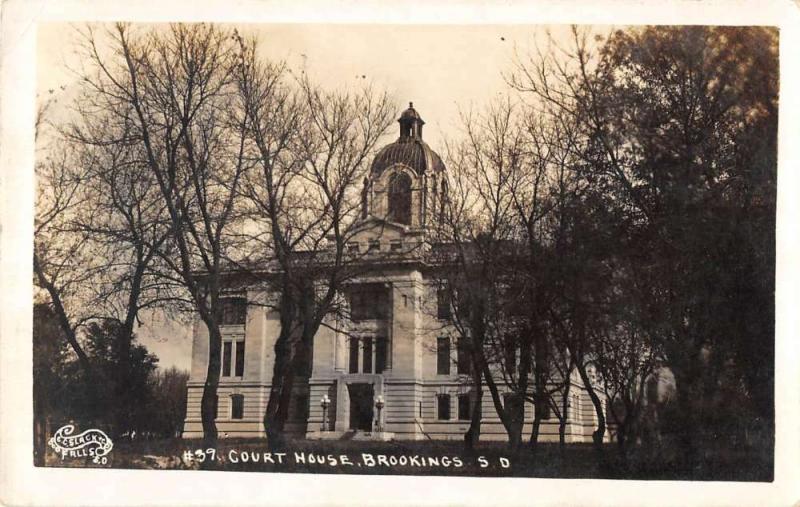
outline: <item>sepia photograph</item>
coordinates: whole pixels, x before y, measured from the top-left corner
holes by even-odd
[[[41,92],[37,131],[34,334],[35,459],[40,466],[92,466],[273,471],[768,481],[772,478],[775,213],[779,32],[770,27],[401,27],[153,25],[121,24],[41,27],[41,50],[71,63],[64,84]],[[453,53],[452,40],[504,55],[471,84],[450,83],[445,76],[456,66],[481,64],[481,52]],[[354,45],[382,32],[388,51]],[[397,88],[414,91],[417,104],[401,102]],[[332,62],[327,56],[344,51],[344,61]]]
[[[33,183],[30,299],[32,336],[15,338],[15,347],[29,349],[32,414],[17,424],[32,427],[28,467],[103,478],[117,469],[214,482],[230,477],[365,476],[463,477],[491,489],[492,479],[599,479],[622,488],[639,481],[770,485],[776,477],[776,293],[779,125],[784,30],[773,24],[406,23],[118,21],[109,19],[36,23]]]

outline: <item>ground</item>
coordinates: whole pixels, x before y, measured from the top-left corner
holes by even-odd
[[[101,466],[105,468],[158,469],[189,469],[272,472],[422,475],[493,476],[559,478],[772,481],[771,457],[752,449],[707,453],[703,462],[692,469],[687,469],[669,456],[670,452],[636,450],[626,464],[621,461],[614,444],[607,444],[601,454],[588,444],[568,444],[561,450],[557,444],[540,444],[534,452],[526,447],[515,454],[510,452],[502,442],[481,443],[474,453],[465,452],[461,441],[413,441],[401,442],[323,441],[296,440],[289,442],[282,454],[269,452],[264,439],[223,439],[211,448],[198,440],[168,439],[123,441],[116,442],[105,465],[92,464],[89,459],[69,458],[62,460],[50,450],[47,460],[47,466],[68,467]]]

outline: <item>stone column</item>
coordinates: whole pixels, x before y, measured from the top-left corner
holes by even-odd
[[[349,422],[349,395],[346,383],[341,378],[336,381],[336,414],[334,430],[343,432],[348,430]]]

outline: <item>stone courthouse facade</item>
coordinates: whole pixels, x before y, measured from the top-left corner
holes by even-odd
[[[438,296],[435,269],[419,254],[430,248],[429,235],[438,222],[448,192],[443,160],[422,140],[423,120],[412,105],[399,117],[400,137],[377,153],[363,189],[363,210],[358,231],[348,245],[348,254],[357,255],[366,264],[362,275],[350,282],[346,291],[350,310],[347,321],[321,327],[315,338],[309,374],[297,379],[286,430],[296,437],[358,437],[382,428],[388,439],[457,439],[468,429],[472,406],[465,354],[461,353],[455,333],[448,328],[449,302]],[[221,437],[264,437],[262,419],[269,396],[274,356],[274,343],[280,327],[277,311],[254,303],[270,296],[254,285],[226,298],[223,316],[222,372],[218,390],[217,425]],[[200,402],[207,365],[208,336],[204,325],[198,318],[194,324],[192,365],[183,437],[201,437]],[[567,441],[590,441],[597,419],[591,402],[576,375],[569,400]],[[506,435],[493,406],[490,394],[484,391],[482,439],[506,439]],[[554,416],[543,423],[540,440],[558,440],[558,420]],[[529,434],[534,407],[526,405],[526,430]],[[322,398],[330,400],[323,429]],[[375,401],[380,397],[383,402],[379,420]]]

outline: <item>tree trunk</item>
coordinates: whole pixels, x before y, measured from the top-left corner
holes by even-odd
[[[290,371],[293,363],[291,337],[291,325],[286,323],[288,319],[282,318],[282,327],[274,346],[275,360],[269,398],[263,420],[264,429],[268,440],[268,446],[274,450],[282,448],[284,444],[283,432],[285,419],[282,415],[281,406],[286,404],[280,402],[286,397],[286,393],[291,390],[293,379]]]
[[[534,332],[533,343],[527,342],[526,350],[523,351],[526,355],[528,363],[528,372],[533,369],[534,391],[534,421],[528,445],[532,448],[536,447],[539,439],[542,420],[546,417],[548,399],[547,388],[548,370],[550,366],[549,359],[547,339],[543,331],[536,329]],[[533,347],[533,352],[536,358],[531,366],[531,347]],[[534,320],[538,319],[538,314],[534,313],[532,317]],[[523,371],[520,369],[520,377],[522,378]],[[524,376],[527,380],[527,371]],[[525,390],[527,392],[527,382]]]
[[[131,287],[128,299],[125,320],[122,324],[119,336],[115,337],[117,341],[117,346],[119,366],[116,372],[115,395],[119,402],[116,417],[114,432],[120,435],[131,428],[131,413],[134,408],[129,400],[131,393],[131,378],[132,374],[130,360],[134,332],[133,330],[138,310],[138,304],[144,272],[145,263],[143,259],[143,255],[140,251],[136,269],[132,278]]]
[[[529,440],[529,444],[533,449],[537,444],[540,433],[541,425],[542,418],[540,412],[537,408],[537,404],[534,404],[534,417],[532,425],[531,434]]]
[[[307,376],[310,372],[314,336],[319,327],[319,323],[315,320],[314,287],[304,287],[299,304],[299,314],[303,324],[300,340],[295,344],[291,338],[291,324],[287,323],[285,327],[290,335],[285,336],[286,343],[289,348],[288,355],[291,359],[283,362],[289,366],[281,369],[280,391],[275,399],[271,391],[270,401],[273,410],[267,412],[271,417],[267,423],[267,436],[271,443],[267,443],[271,449],[281,449],[286,445],[285,427],[289,413],[295,381],[298,375]],[[276,342],[276,373],[278,369],[277,348]],[[283,335],[284,324],[282,315],[282,326],[281,335]],[[291,302],[289,307],[294,309],[294,302]],[[277,400],[277,405],[273,403],[273,399]]]
[[[78,357],[79,363],[85,372],[87,377],[95,381],[95,373],[88,358],[77,339],[75,332],[70,323],[68,318],[59,293],[54,284],[50,282],[46,276],[39,262],[38,257],[34,254],[34,270],[40,285],[45,288],[50,296],[58,322],[69,344]]]
[[[286,400],[293,384],[293,380],[291,371],[294,360],[294,354],[291,336],[296,316],[295,312],[296,306],[291,291],[291,287],[288,270],[286,270],[282,280],[279,312],[280,318],[280,331],[274,346],[275,358],[270,393],[263,419],[263,424],[267,440],[267,444],[273,451],[283,448],[285,441],[283,433],[285,420],[284,416]]]
[[[677,368],[673,369],[675,379],[676,399],[678,412],[681,416],[681,429],[677,437],[679,447],[681,451],[681,456],[688,470],[694,470],[698,464],[699,452],[698,440],[700,428],[697,408],[700,404],[697,395],[699,390],[697,375],[691,372],[692,368],[686,368],[689,372]]]
[[[516,452],[519,448],[521,443],[524,420],[524,397],[516,393],[512,393],[507,399],[506,413],[508,414],[509,422],[507,430],[509,437],[509,448],[512,452]]]
[[[564,383],[564,394],[561,400],[561,417],[558,422],[558,445],[563,449],[567,442],[567,420],[569,417],[569,394],[572,383],[569,378],[572,376],[572,364],[567,370],[567,377]],[[573,412],[577,411],[578,407],[573,407]]]
[[[575,363],[582,381],[594,406],[598,421],[598,425],[592,435],[593,443],[596,449],[601,450],[603,445],[604,437],[606,429],[606,420],[601,400],[597,395],[586,371],[585,364],[576,358]]]
[[[474,352],[472,355],[471,373],[473,384],[471,395],[472,411],[471,410],[470,425],[468,430],[464,436],[465,448],[470,452],[474,451],[479,441],[481,429],[482,415],[482,398],[483,394],[482,387],[482,378],[478,364],[474,357]]]
[[[221,350],[222,342],[220,329],[216,322],[212,322],[206,321],[209,334],[209,358],[207,372],[201,402],[201,416],[204,439],[210,444],[215,443],[218,435],[215,421],[217,414],[217,388],[219,383],[221,360]]]

